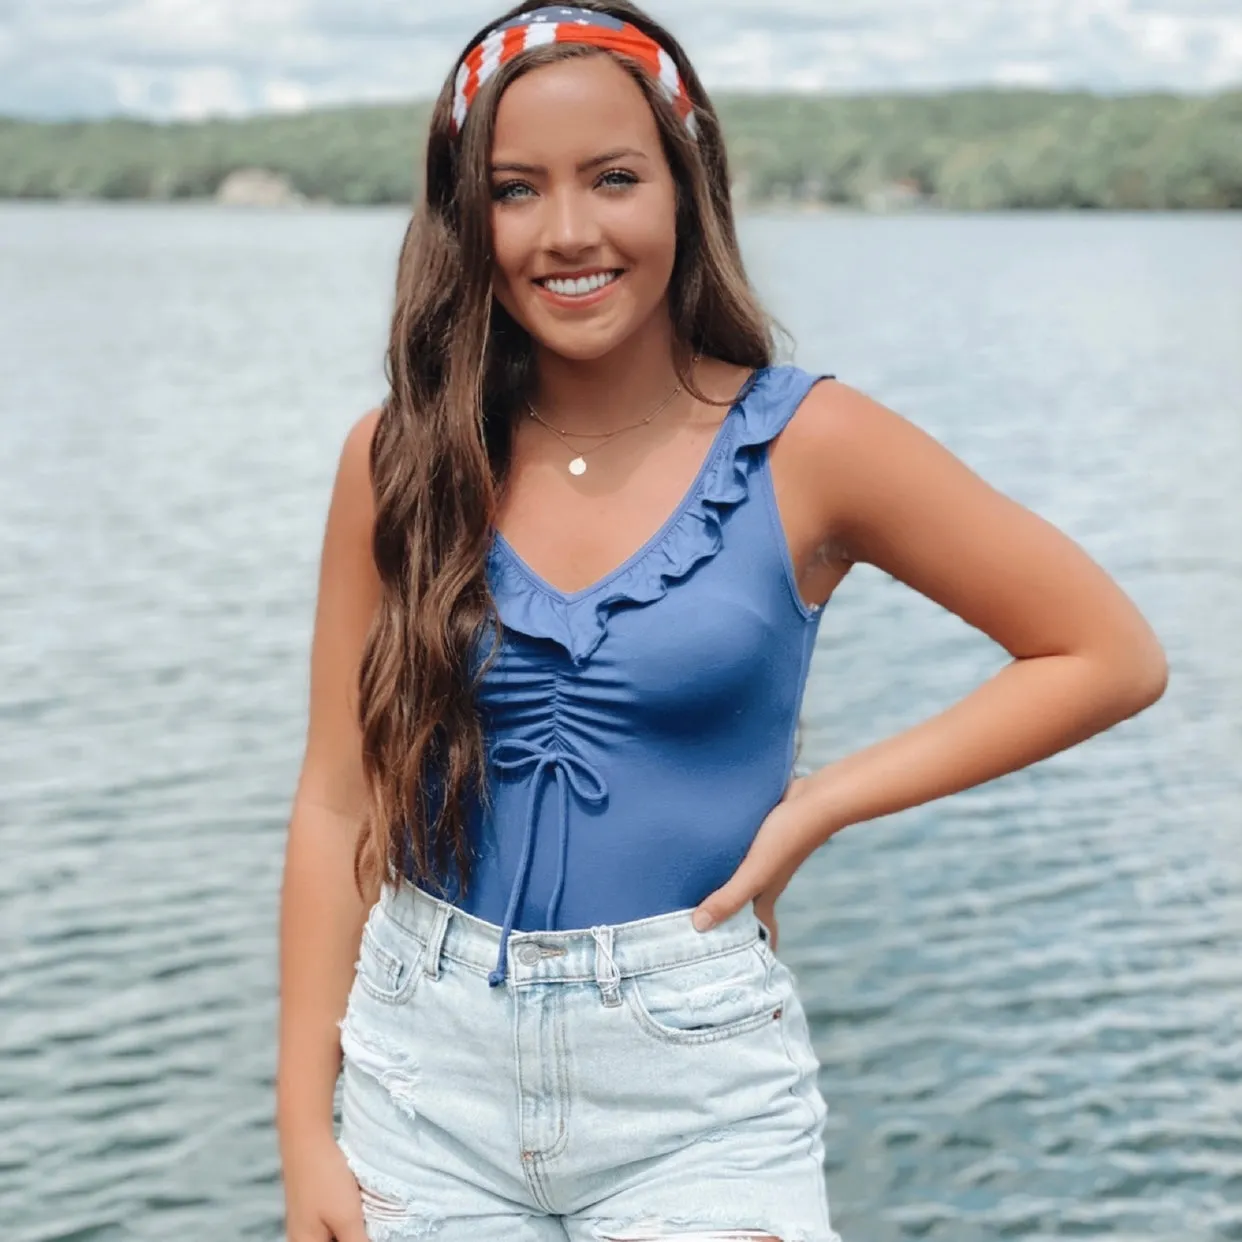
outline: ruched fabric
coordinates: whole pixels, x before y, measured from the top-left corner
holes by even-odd
[[[488,744],[490,797],[471,808],[474,862],[468,894],[457,895],[452,880],[440,892],[467,912],[501,926],[499,958],[488,982],[504,983],[510,932],[575,928],[638,919],[696,905],[735,871],[768,811],[780,800],[792,773],[795,726],[821,610],[800,600],[768,467],[767,448],[820,378],[792,365],[756,370],[727,411],[692,483],[661,527],[623,563],[583,590],[564,593],[540,577],[498,531],[489,554],[488,577],[501,633],[500,654],[481,679],[479,707]]]

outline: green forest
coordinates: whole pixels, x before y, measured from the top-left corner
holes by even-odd
[[[955,210],[1087,208],[1112,209],[1242,209],[1242,90],[1197,97],[1151,94],[1120,97],[1020,90],[974,90],[914,95],[856,96],[720,94],[714,97],[728,139],[735,192],[741,206],[786,203],[885,210],[928,207]],[[429,103],[339,107],[296,114],[170,123],[125,119],[72,122],[44,122],[0,118],[0,199],[197,199],[214,197],[228,176],[244,169],[267,170],[297,199],[345,204],[408,204],[416,196]]]

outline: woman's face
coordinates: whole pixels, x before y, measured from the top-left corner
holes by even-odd
[[[638,84],[611,56],[597,55],[554,63],[522,75],[505,92],[498,106],[492,155],[492,225],[495,297],[538,343],[554,353],[579,361],[602,357],[667,308],[666,296],[675,256],[675,184],[663,152],[656,121]]]

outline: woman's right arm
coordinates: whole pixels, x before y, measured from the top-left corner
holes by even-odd
[[[375,409],[354,423],[342,448],[327,518],[321,559],[311,655],[308,735],[288,829],[280,914],[280,998],[276,1117],[286,1188],[288,1237],[331,1237],[312,1216],[358,1214],[357,1191],[334,1145],[333,1098],[341,1061],[339,1022],[344,1014],[368,907],[355,888],[352,861],[365,803],[358,710],[358,674],[366,637],[381,595],[371,545],[375,517],[368,459],[378,413]],[[328,1174],[333,1194],[311,1184]],[[349,1221],[349,1237],[361,1221]]]

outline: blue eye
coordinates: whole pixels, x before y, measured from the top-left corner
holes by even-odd
[[[501,202],[513,201],[518,196],[517,191],[530,190],[531,186],[519,181],[510,181],[493,187],[492,196],[494,201]]]
[[[638,183],[638,178],[633,174],[623,169],[613,169],[603,174],[600,179],[600,183],[605,185],[609,188],[625,188]]]

